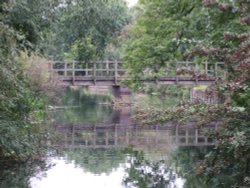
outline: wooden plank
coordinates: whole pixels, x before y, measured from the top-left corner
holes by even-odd
[[[106,62],[106,75],[110,74],[109,73],[109,62],[110,61]]]
[[[64,62],[64,76],[67,76],[67,62]]]
[[[88,68],[88,64],[87,62],[85,69],[85,75],[88,76],[89,69]]]
[[[72,67],[72,83],[74,87],[75,84],[75,62],[73,62]]]
[[[48,65],[49,67],[49,79],[50,81],[53,80],[54,73],[53,68],[53,63],[51,62],[50,61]]]
[[[205,62],[205,74],[208,74],[208,62]]]
[[[115,64],[115,83],[117,86],[117,79],[118,75],[117,68],[117,61]]]
[[[215,72],[214,76],[217,77],[218,75],[218,65],[216,61],[215,66],[215,68],[214,72]]]

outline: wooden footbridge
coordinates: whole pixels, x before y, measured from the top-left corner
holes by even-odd
[[[129,76],[127,76],[126,71],[122,66],[122,62],[118,61],[100,61],[89,63],[82,63],[73,61],[69,62],[65,61],[57,61],[52,63],[50,67],[51,77],[58,80],[62,85],[90,86],[94,85],[109,86],[120,86],[122,80],[123,81],[130,80]],[[211,63],[205,62],[199,65],[193,62],[179,62],[174,64],[171,68],[163,70],[158,70],[161,72],[157,78],[154,75],[150,76],[150,70],[146,69],[142,72],[138,73],[138,81],[140,81],[146,85],[169,85],[173,84],[188,85],[209,85],[220,79],[225,79],[224,63],[222,62]]]

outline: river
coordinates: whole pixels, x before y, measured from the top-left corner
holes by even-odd
[[[191,122],[185,126],[172,123],[167,123],[163,125],[142,126],[132,121],[131,116],[131,110],[129,106],[125,106],[118,110],[112,109],[110,96],[87,94],[81,91],[68,91],[60,107],[56,108],[51,108],[48,113],[48,117],[52,124],[56,139],[50,143],[53,147],[45,158],[44,161],[38,164],[28,163],[18,165],[14,170],[12,169],[5,171],[0,175],[1,185],[10,188],[14,187],[49,188],[115,188],[125,187],[130,188],[172,188],[195,187],[206,187],[204,181],[196,175],[195,167],[200,161],[209,151],[213,145],[213,141],[205,136],[202,131],[197,128],[195,124]],[[217,127],[209,127],[214,129]]]

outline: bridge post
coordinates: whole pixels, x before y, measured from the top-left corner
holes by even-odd
[[[72,125],[72,133],[71,137],[72,135],[71,145],[74,149],[75,143],[75,127],[76,126]]]
[[[110,75],[109,74],[109,61],[106,61],[106,76]]]
[[[85,70],[85,76],[88,77],[89,76],[88,73],[88,63],[86,63]]]
[[[53,67],[53,62],[50,61],[48,64],[49,74],[49,79],[50,81],[53,80],[53,74],[54,76]]]
[[[65,60],[64,65],[64,76],[68,77],[67,76],[67,62]]]
[[[75,83],[75,61],[73,61],[72,64],[72,84],[74,87]]]
[[[94,62],[93,69],[93,77],[94,85],[96,85],[96,62]]]
[[[208,62],[206,60],[205,65],[205,73],[207,76],[208,72]]]
[[[117,85],[117,80],[118,74],[117,70],[118,72],[117,67],[118,69],[118,64],[116,60],[115,63],[115,85]]]

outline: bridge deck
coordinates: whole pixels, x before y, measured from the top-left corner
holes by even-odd
[[[115,86],[120,85],[123,81],[130,80],[130,78],[126,76],[125,71],[122,67],[122,62],[114,61],[106,61],[102,62],[84,63],[70,62],[54,62],[51,67],[52,77],[55,79],[59,80],[62,85],[66,85],[89,86],[96,85]],[[170,70],[164,70],[165,73],[159,78],[155,78],[143,76],[140,77],[139,80],[146,85],[172,85],[176,84],[183,85],[209,85],[219,79],[223,79],[225,76],[225,72],[223,68],[224,63],[218,62],[213,64],[205,62],[199,66],[192,62],[178,62],[175,67]],[[148,70],[145,70],[145,74],[146,76]]]
[[[83,77],[77,76],[73,78],[73,77],[68,76],[66,77],[58,77],[58,79],[62,84],[67,86],[71,85],[80,86],[88,86],[97,85],[104,86],[102,85],[109,86],[113,86],[120,85],[122,81],[129,80],[129,78],[127,77],[116,77],[118,78],[112,77],[101,77],[101,76],[93,78],[94,77]],[[140,79],[140,81],[144,83],[146,85],[172,85],[176,84],[183,85],[209,85],[217,80],[218,78],[213,77],[205,79],[197,79],[189,77],[161,77],[163,78],[155,79]]]

